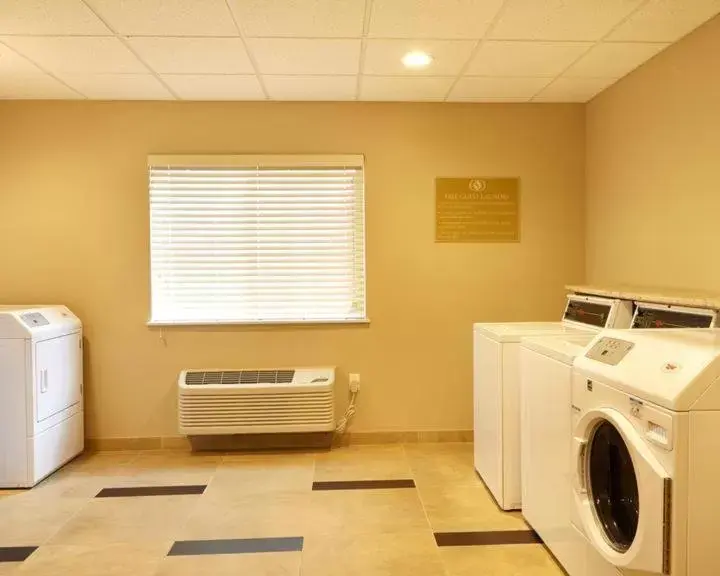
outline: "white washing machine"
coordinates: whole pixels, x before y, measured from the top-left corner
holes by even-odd
[[[570,523],[572,497],[570,464],[568,457],[571,447],[572,416],[571,411],[571,384],[575,357],[584,353],[584,348],[595,335],[566,335],[523,339],[521,346],[521,439],[522,507],[523,515],[569,574],[575,576],[587,574],[588,555],[585,540]],[[716,315],[714,310],[689,308],[647,303],[637,303],[631,328],[706,328],[714,326]],[[606,564],[600,557],[589,560],[597,567]],[[604,573],[615,574],[615,569],[608,568]]]
[[[520,350],[521,392],[521,459],[522,481],[522,511],[524,517],[570,576],[583,575],[585,562],[578,553],[584,554],[584,543],[571,527],[570,516],[572,498],[569,461],[571,429],[571,390],[573,361],[596,334],[569,335],[539,337],[523,339]]]
[[[0,488],[25,488],[33,486],[81,452],[84,448],[82,351],[82,328],[79,319],[63,306],[0,306]]]
[[[632,302],[582,295],[568,295],[565,309],[561,322],[540,322],[488,323],[474,324],[473,344],[474,382],[474,464],[476,470],[500,507],[506,510],[519,509],[521,505],[520,431],[520,378],[519,351],[521,338],[531,336],[594,333],[605,327],[629,327],[632,316]]]
[[[582,355],[576,358],[572,389],[574,417],[571,458],[573,498],[570,521],[587,540],[587,548],[624,576],[713,576],[720,573],[717,527],[720,510],[720,394],[720,330],[607,330],[598,335]],[[587,570],[590,576],[601,574]]]

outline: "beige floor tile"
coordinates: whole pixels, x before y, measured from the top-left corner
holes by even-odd
[[[87,504],[88,500],[76,498],[54,499],[39,498],[32,492],[29,491],[0,500],[0,547],[7,546],[36,546],[44,543],[50,538],[69,521]]]
[[[416,530],[412,531],[388,534],[378,534],[352,535],[341,532],[332,535],[312,536],[306,538],[303,554],[302,571],[303,576],[333,576],[341,574],[345,576],[444,576],[444,570],[430,530]]]
[[[96,546],[79,545],[45,546],[38,549],[29,559],[25,561],[17,572],[17,576],[118,576],[122,575],[143,576],[153,576],[172,543],[168,542],[147,542],[134,544],[108,544]]]
[[[412,474],[418,485],[474,485],[480,481],[474,471],[472,445],[461,443],[441,443],[439,444],[424,444],[406,445],[405,449]]]
[[[140,453],[130,465],[132,476],[137,483],[147,485],[172,485],[209,484],[222,460],[222,454],[198,454],[180,451],[155,453]]]
[[[21,565],[21,563],[0,563],[0,576],[6,576],[11,574],[16,575],[17,571]]]
[[[312,493],[310,512],[311,519],[305,528],[305,534],[330,534],[338,532],[345,532],[349,534],[365,534],[397,532],[430,528],[416,489],[374,489],[372,490],[318,491]]]
[[[402,445],[377,446],[373,445],[362,445],[336,448],[329,452],[316,455],[315,481],[322,481],[365,480],[399,479],[413,478]]]
[[[117,476],[132,474],[131,464],[138,458],[138,452],[89,452],[81,455],[77,458],[66,465],[62,470],[77,475],[94,475]]]
[[[524,544],[520,545],[445,547],[440,549],[440,554],[448,576],[477,576],[480,572],[484,576],[564,576],[564,572],[558,566],[544,547],[539,544]]]
[[[241,575],[256,576],[298,576],[300,572],[301,552],[285,552],[283,553],[270,553],[242,554],[207,556],[174,556],[165,558],[161,563],[156,576],[194,576],[205,574],[215,576],[237,576]]]
[[[207,496],[220,496],[230,498],[245,498],[251,495],[259,495],[282,492],[307,492],[311,491],[314,472],[314,456],[310,454],[294,454],[289,454],[284,458],[277,455],[233,456],[225,457],[216,472],[206,492]]]
[[[226,492],[219,497],[204,494],[182,530],[178,539],[215,539],[298,536],[304,535],[306,523],[311,519],[310,499],[311,493],[307,492],[282,492],[263,494],[251,494],[241,498],[238,493],[229,499]]]
[[[43,499],[72,498],[80,498],[89,499],[95,497],[100,490],[109,487],[121,486],[132,482],[132,476],[127,475],[113,476],[98,473],[97,475],[67,473],[63,471],[59,471],[36,486],[31,491],[34,497]]]
[[[164,496],[93,499],[52,538],[49,543],[55,545],[73,544],[86,545],[117,543],[132,543],[161,540],[174,541],[201,497],[193,494],[192,496]]]
[[[496,504],[482,483],[478,480],[474,485],[434,484],[430,485],[418,484],[418,491],[431,526],[434,531],[474,531],[509,530],[528,529],[519,512],[503,512]]]

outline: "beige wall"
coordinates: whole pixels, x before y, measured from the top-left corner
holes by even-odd
[[[720,266],[717,261],[720,243],[720,32],[719,16],[661,54],[592,101],[587,108],[587,280],[592,283],[625,283],[695,288],[720,292]]]
[[[471,429],[471,322],[558,318],[566,283],[584,279],[583,179],[584,173],[584,112],[580,105],[335,104],[0,102],[0,302],[63,302],[70,306],[85,322],[88,424],[90,437],[127,437],[175,434],[175,383],[178,371],[187,367],[242,367],[336,363],[344,387],[348,371],[361,372],[363,384],[354,431]],[[158,329],[147,329],[149,267],[146,156],[153,153],[365,153],[366,163],[369,327],[167,328],[164,343]],[[522,243],[502,245],[435,245],[433,179],[437,176],[519,176],[522,180]]]

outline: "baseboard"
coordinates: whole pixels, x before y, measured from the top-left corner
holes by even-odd
[[[268,434],[261,437],[211,437],[195,439],[192,443],[187,437],[179,436],[123,438],[86,438],[86,450],[92,451],[190,450],[194,448],[202,450],[240,450],[282,448],[319,447],[316,438],[304,438],[300,435],[283,435],[282,439]],[[333,446],[416,443],[472,442],[474,432],[465,430],[457,431],[354,432],[335,436],[332,441]],[[282,440],[279,446],[278,440]]]

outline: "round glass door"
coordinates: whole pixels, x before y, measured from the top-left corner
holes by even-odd
[[[596,516],[610,545],[617,551],[624,552],[631,546],[636,534],[639,517],[639,497],[637,479],[631,456],[622,437],[616,428],[609,421],[602,421],[594,430],[590,439],[587,452],[587,485]]]

